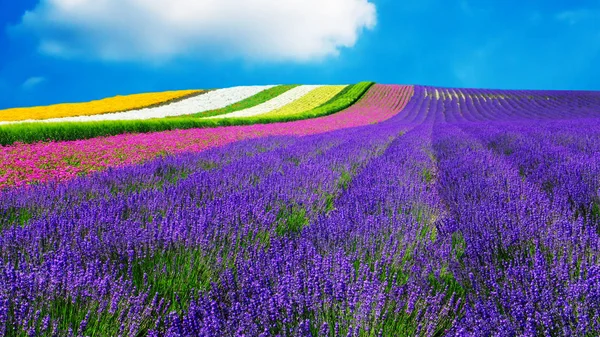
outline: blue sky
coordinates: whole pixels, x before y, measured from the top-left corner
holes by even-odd
[[[467,0],[455,1],[433,0],[406,1],[392,0],[148,0],[144,1],[121,0],[0,0],[0,108],[82,101],[121,94],[191,88],[211,88],[253,84],[296,83],[350,83],[367,80],[383,83],[421,84],[442,86],[520,89],[567,89],[600,90],[600,1],[481,1]]]

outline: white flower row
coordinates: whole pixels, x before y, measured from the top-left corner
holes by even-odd
[[[283,107],[299,99],[322,85],[303,85],[291,89],[276,97],[268,101],[254,107],[230,113],[211,117],[204,117],[207,118],[225,118],[248,117],[263,114]]]
[[[31,122],[78,122],[95,121],[118,120],[138,120],[186,115],[223,108],[252,96],[260,92],[275,86],[266,84],[265,86],[240,86],[229,88],[219,89],[202,94],[166,105],[150,108],[145,108],[123,112],[84,116],[55,118],[40,120],[30,120],[14,122],[0,122],[0,124],[5,124]]]

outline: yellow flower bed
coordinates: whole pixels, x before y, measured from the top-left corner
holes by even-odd
[[[13,121],[38,120],[51,118],[66,117],[89,115],[94,115],[139,109],[158,105],[166,103],[202,92],[201,90],[181,90],[177,91],[170,91],[151,93],[134,94],[125,96],[118,96],[81,103],[68,103],[44,106],[0,110],[0,121]]]
[[[258,117],[276,117],[291,116],[299,114],[315,108],[327,102],[344,89],[347,85],[337,85],[335,86],[326,86],[318,87],[302,97],[278,109],[262,114],[258,115]]]

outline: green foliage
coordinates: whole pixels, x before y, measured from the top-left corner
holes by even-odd
[[[574,211],[574,219],[582,218],[586,222],[597,226],[598,231],[600,232],[600,215],[600,200],[593,200],[586,204],[581,203],[577,203],[571,198],[569,198],[569,203],[571,207]]]
[[[351,86],[343,95],[339,95],[333,100],[305,113],[291,116],[265,117],[258,116],[254,117],[207,119],[203,119],[196,116],[184,116],[168,118],[160,118],[144,120],[101,121],[87,122],[66,122],[9,124],[0,126],[0,145],[10,145],[16,142],[31,143],[42,141],[65,141],[91,138],[129,133],[146,133],[182,129],[207,128],[223,126],[263,124],[292,121],[319,117],[335,113],[347,108],[359,100],[374,83],[370,82],[361,82]]]
[[[433,179],[433,175],[431,171],[427,168],[423,168],[422,173],[423,178],[426,183],[431,183]]]
[[[347,189],[349,184],[352,179],[352,175],[347,171],[343,171],[337,183],[339,188],[343,189],[341,190],[345,190]]]
[[[465,253],[466,247],[466,242],[463,235],[462,236],[462,232],[454,232],[451,239],[452,241],[452,253],[455,258],[456,259],[460,261],[463,257]]]
[[[596,223],[598,223],[600,220],[600,204],[597,202],[593,202],[591,207],[590,214],[590,218],[591,222]]]
[[[335,209],[334,200],[335,202],[336,195],[331,193],[326,193],[324,196],[324,212],[327,213],[328,213]]]
[[[33,210],[29,208],[23,208],[11,207],[0,212],[0,229],[8,228],[12,226],[23,226],[27,225],[33,216]]]
[[[435,292],[445,292],[449,295],[453,293],[462,297],[464,297],[466,292],[462,285],[458,282],[453,274],[446,269],[448,268],[442,268],[438,276],[432,273],[428,276],[428,280],[434,291]]]
[[[160,298],[167,300],[171,303],[171,310],[185,310],[193,295],[199,291],[207,290],[214,279],[216,273],[213,269],[215,264],[212,258],[207,256],[198,248],[182,248],[170,249],[156,252],[151,255],[135,259],[131,267],[131,279],[137,288],[144,291],[148,290],[148,294],[158,294]]]
[[[309,221],[306,211],[304,208],[294,206],[290,208],[282,208],[278,216],[279,221],[277,226],[275,230],[276,234],[280,236],[291,235],[297,234],[301,231],[304,226],[308,225]]]

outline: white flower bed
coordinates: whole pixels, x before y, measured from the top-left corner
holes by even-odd
[[[307,94],[311,91],[322,86],[320,85],[302,85],[289,90],[278,96],[266,102],[251,108],[246,109],[222,115],[210,117],[204,117],[207,118],[225,118],[248,117],[263,114],[283,107],[299,99]]]
[[[146,108],[124,112],[85,116],[54,118],[42,120],[30,120],[14,122],[0,122],[0,124],[6,124],[30,122],[78,122],[95,121],[118,120],[139,120],[193,114],[222,108],[250,97],[264,90],[274,87],[273,85],[266,85],[264,86],[241,86],[215,90],[203,94],[166,105],[152,108]]]

